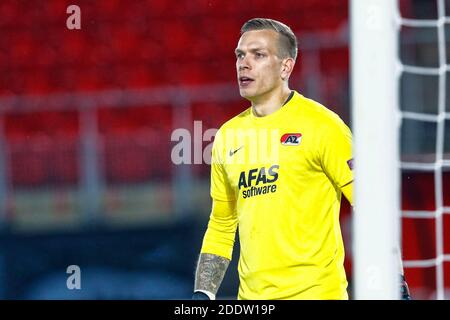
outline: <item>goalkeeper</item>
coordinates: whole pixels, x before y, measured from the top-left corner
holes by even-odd
[[[352,139],[350,130],[337,115],[320,104],[289,88],[288,81],[293,70],[297,55],[297,39],[289,27],[275,20],[258,18],[247,21],[241,28],[241,36],[235,51],[237,75],[240,95],[252,104],[247,110],[223,124],[216,135],[212,151],[211,184],[212,210],[207,230],[205,234],[196,271],[193,299],[214,299],[222,281],[232,256],[235,234],[238,227],[241,247],[238,267],[240,282],[238,299],[348,299],[346,274],[344,268],[344,248],[339,222],[340,203],[342,193],[352,204]],[[405,283],[403,282],[404,298],[410,297]],[[265,137],[259,132],[270,132]]]

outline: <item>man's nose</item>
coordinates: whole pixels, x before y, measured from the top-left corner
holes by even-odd
[[[245,59],[241,60],[238,64],[238,69],[241,70],[250,69],[250,67],[246,60],[247,59]]]
[[[238,60],[238,70],[241,70],[250,69],[250,65],[249,65],[247,57],[243,57],[239,62]]]

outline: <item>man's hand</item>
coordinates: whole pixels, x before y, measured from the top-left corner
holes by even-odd
[[[408,286],[406,281],[404,275],[401,275],[401,300],[412,300]]]

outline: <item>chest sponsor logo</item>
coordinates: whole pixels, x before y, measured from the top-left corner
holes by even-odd
[[[301,141],[302,135],[301,133],[286,133],[281,137],[280,141],[282,145],[293,146],[297,146],[299,145]]]
[[[278,180],[279,165],[273,165],[269,168],[264,167],[251,169],[248,171],[243,171],[240,173],[238,185],[239,190],[243,189],[242,190],[242,195],[244,199],[255,196],[276,192],[278,186],[274,183]]]

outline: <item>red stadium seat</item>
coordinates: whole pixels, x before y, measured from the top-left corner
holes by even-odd
[[[49,1],[42,3],[40,10],[31,10],[33,6],[27,2],[6,1],[1,3],[2,22],[6,27],[2,41],[7,41],[7,55],[11,73],[22,73],[19,78],[27,78],[26,64],[48,68],[43,72],[49,75],[48,81],[41,77],[43,84],[23,83],[15,78],[7,82],[8,89],[2,91],[16,93],[105,89],[110,88],[142,87],[169,84],[196,84],[216,82],[228,82],[234,78],[234,49],[238,38],[240,25],[252,15],[278,17],[298,30],[338,28],[347,18],[347,7],[332,1],[317,1],[313,0],[280,2],[262,1],[247,3],[201,1],[197,3],[180,2],[175,5],[160,0],[150,2],[103,1],[83,3],[82,20],[83,33],[64,28],[66,3],[62,1]],[[341,59],[332,64],[347,68],[347,62]],[[141,69],[147,65],[150,75]],[[101,65],[105,65],[111,71],[105,72]]]
[[[50,140],[47,136],[44,135],[34,136],[32,140],[28,137],[24,139],[12,141],[9,145],[10,151],[10,157],[9,162],[12,170],[10,170],[12,183],[14,187],[32,187],[45,185],[47,183],[48,169],[48,163],[51,145]]]

